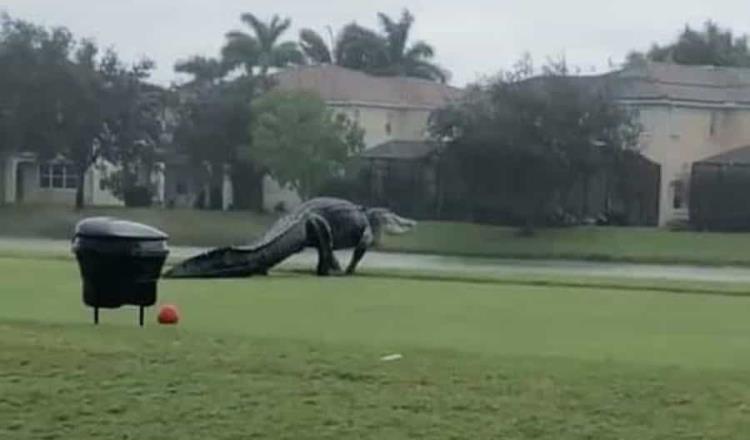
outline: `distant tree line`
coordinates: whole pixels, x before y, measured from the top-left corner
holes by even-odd
[[[373,30],[351,22],[328,40],[311,29],[301,29],[298,42],[284,38],[291,25],[290,19],[274,16],[267,22],[248,12],[239,17],[245,28],[227,32],[222,50],[214,56],[194,56],[177,62],[174,71],[188,75],[189,80],[168,90],[148,83],[154,64],[148,59],[126,64],[113,49],[102,50],[91,40],[77,39],[65,28],[48,29],[4,15],[0,23],[0,151],[32,151],[44,160],[60,156],[73,163],[81,177],[102,158],[118,166],[119,171],[104,182],[121,197],[137,186],[160,152],[168,150],[185,154],[195,166],[213,170],[210,183],[217,186],[227,165],[231,168],[236,200],[256,187],[265,174],[309,197],[320,192],[332,180],[346,181],[349,159],[363,149],[363,132],[354,122],[332,112],[319,97],[308,93],[274,91],[273,74],[276,70],[302,64],[334,64],[375,75],[415,77],[438,82],[448,81],[449,73],[433,62],[435,51],[427,42],[409,40],[415,17],[406,10],[396,19],[378,13],[380,28]],[[563,195],[605,171],[616,174],[626,155],[635,151],[639,131],[636,115],[612,101],[605,84],[583,87],[564,63],[548,63],[538,73],[526,57],[508,72],[467,87],[464,99],[434,113],[430,126],[431,137],[443,145],[441,167],[449,166],[454,200],[462,211],[500,213],[530,231],[561,212]],[[631,64],[651,60],[690,64],[749,65],[747,41],[709,21],[701,32],[686,28],[674,43],[629,56]],[[78,180],[76,206],[83,206],[83,179]],[[246,207],[257,207],[257,201],[245,203]]]
[[[653,44],[651,48],[645,53],[636,51],[630,52],[627,58],[628,64],[636,64],[648,61],[665,62],[686,65],[700,65],[746,67],[750,67],[750,50],[747,35],[737,36],[729,29],[723,29],[716,22],[708,21],[703,24],[703,28],[698,30],[686,25],[674,42],[666,45]]]

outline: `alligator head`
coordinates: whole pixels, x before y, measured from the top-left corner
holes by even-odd
[[[398,215],[386,208],[372,208],[367,210],[367,214],[372,226],[378,232],[382,231],[390,235],[402,235],[407,233],[416,227],[417,223],[415,220],[405,218]]]

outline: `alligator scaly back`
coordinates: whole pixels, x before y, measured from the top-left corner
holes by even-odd
[[[164,278],[218,278],[241,277],[267,273],[268,270],[294,254],[303,250],[307,242],[306,223],[308,213],[304,211],[299,211],[281,218],[261,237],[251,245],[225,247],[212,250],[188,259],[180,263],[165,273]]]
[[[354,249],[351,262],[344,273],[351,274],[368,249],[373,243],[373,231],[384,230],[389,233],[401,234],[413,227],[416,222],[399,217],[389,210],[380,208],[369,209],[346,200],[330,197],[318,197],[301,204],[290,214],[280,219],[261,237],[250,245],[225,247],[209,251],[178,264],[164,276],[171,278],[216,278],[243,277],[259,274],[265,274],[276,265],[307,247],[316,248],[318,252],[317,274],[322,276],[343,272],[334,252],[340,249]]]

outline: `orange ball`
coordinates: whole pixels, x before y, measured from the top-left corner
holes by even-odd
[[[165,305],[160,308],[157,319],[160,324],[164,324],[171,325],[176,324],[179,320],[179,313],[177,308],[173,305]]]

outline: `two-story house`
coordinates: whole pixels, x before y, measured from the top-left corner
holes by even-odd
[[[692,164],[714,156],[750,145],[750,69],[702,66],[689,66],[659,63],[650,63],[628,68],[602,76],[609,82],[619,102],[637,109],[643,129],[640,148],[643,155],[660,166],[660,185],[653,189],[659,193],[659,225],[664,225],[673,220],[685,220],[688,216],[688,198],[686,193]]]
[[[292,68],[279,72],[274,76],[277,88],[284,90],[306,90],[316,92],[334,111],[344,113],[364,130],[365,151],[363,156],[373,161],[389,162],[401,160],[411,160],[429,155],[436,148],[435,144],[428,142],[428,119],[433,111],[460,97],[463,90],[448,85],[420,79],[400,77],[379,77],[333,65],[317,65]],[[269,211],[281,203],[288,209],[300,202],[294,191],[283,189],[267,178],[264,184],[264,205]]]

